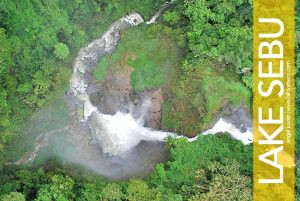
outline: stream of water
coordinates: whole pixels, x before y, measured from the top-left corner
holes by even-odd
[[[76,102],[83,104],[84,112],[83,118],[80,120],[87,123],[91,130],[94,142],[99,143],[104,153],[111,155],[115,155],[123,153],[130,150],[136,146],[142,141],[163,141],[168,136],[173,134],[160,131],[155,131],[149,128],[144,127],[141,123],[133,118],[132,114],[128,113],[117,112],[115,115],[110,115],[102,114],[91,102],[88,94],[86,91],[91,78],[91,73],[101,58],[105,55],[111,54],[116,47],[119,39],[120,39],[120,32],[130,27],[139,25],[144,22],[143,18],[137,13],[133,13],[120,19],[110,26],[106,33],[99,39],[94,41],[88,45],[88,47],[81,49],[74,63],[74,71],[71,80],[71,91]]]
[[[137,114],[125,113],[120,111],[113,115],[109,115],[101,113],[98,108],[91,103],[87,89],[91,82],[92,76],[92,72],[103,56],[112,54],[116,48],[122,31],[143,23],[150,24],[155,23],[157,18],[161,15],[164,9],[171,5],[174,1],[164,4],[158,12],[148,22],[144,22],[143,18],[137,13],[133,13],[125,16],[113,23],[103,35],[101,38],[92,42],[86,47],[81,49],[74,61],[73,66],[73,73],[70,82],[70,89],[68,93],[68,98],[73,105],[80,105],[83,109],[83,114],[79,122],[87,127],[94,145],[101,147],[101,153],[94,147],[82,148],[80,153],[87,155],[74,156],[72,161],[86,166],[105,176],[112,178],[123,178],[140,175],[148,174],[156,163],[165,160],[166,150],[163,146],[164,139],[169,136],[176,137],[184,137],[173,133],[155,130],[145,127],[143,123],[143,114],[136,118]],[[242,132],[232,123],[220,118],[212,128],[202,133],[205,134],[214,134],[220,132],[228,132],[233,137],[240,140],[245,144],[252,143],[252,138],[251,127],[247,126],[246,131]],[[41,146],[40,143],[36,143],[35,152],[14,163],[19,164],[34,160],[35,157]],[[40,136],[39,137],[48,140],[48,136],[60,130],[50,132]],[[67,130],[71,133],[69,125],[62,130]],[[187,139],[192,142],[198,137]],[[143,108],[138,112],[147,110],[147,108]],[[79,139],[77,143],[81,143],[83,140]],[[143,166],[147,163],[147,168]],[[147,107],[148,103],[143,105]],[[40,140],[36,138],[36,142]]]
[[[82,121],[87,123],[91,130],[94,142],[100,144],[104,153],[111,155],[116,155],[130,150],[136,146],[142,141],[162,141],[169,136],[176,136],[175,134],[161,131],[155,131],[149,128],[144,127],[140,122],[133,118],[133,114],[118,112],[114,115],[109,115],[103,114],[94,106],[92,104],[86,91],[91,78],[91,73],[98,62],[105,55],[111,54],[115,49],[120,38],[120,32],[133,26],[136,26],[144,22],[143,18],[138,13],[132,13],[115,22],[100,39],[94,41],[88,45],[88,47],[81,49],[74,63],[74,70],[71,82],[71,90],[76,101],[84,104],[84,115]],[[220,119],[212,129],[204,132],[204,134],[212,134],[220,132],[228,132],[235,138],[241,140],[243,143],[248,144],[252,142],[251,132],[249,131],[242,133],[235,126]],[[154,23],[158,16],[162,13],[162,9],[165,9],[168,4],[165,4],[147,24]],[[195,138],[189,140],[195,140]]]

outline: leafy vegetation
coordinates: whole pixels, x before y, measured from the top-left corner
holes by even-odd
[[[174,42],[168,38],[167,34],[157,33],[159,32],[150,34],[146,26],[139,26],[131,29],[123,33],[119,44],[115,52],[111,56],[107,56],[102,59],[95,70],[93,75],[96,80],[100,81],[104,78],[106,70],[109,68],[113,71],[119,68],[127,68],[128,70],[132,69],[131,78],[131,83],[133,88],[138,91],[141,91],[148,88],[155,88],[159,87],[169,79],[172,75],[172,71],[174,71],[174,67],[179,59],[179,52],[178,48]]]
[[[177,75],[168,84],[169,91],[165,100],[163,110],[163,125],[165,129],[194,136],[200,130],[206,129],[223,107],[229,104],[236,106],[241,105],[245,106],[250,110],[252,79],[251,68],[252,70],[252,6],[250,2],[241,0],[242,1],[221,0],[214,1],[198,0],[194,1],[187,0],[183,1],[176,1],[174,9],[166,11],[163,15],[163,23],[152,27],[155,31],[159,31],[167,33],[177,42],[179,46],[187,50],[182,63],[178,68]]]
[[[33,1],[16,1],[4,0],[0,2],[0,118],[0,158],[3,158],[3,153],[5,145],[14,139],[19,134],[25,120],[29,118],[30,114],[37,111],[53,100],[57,95],[69,82],[72,60],[74,56],[82,46],[86,45],[88,41],[97,37],[109,26],[112,21],[126,14],[135,10],[140,12],[145,16],[150,17],[161,4],[161,0],[154,1],[150,0],[141,4],[136,1],[114,1],[80,0],[78,1],[66,0],[43,1],[39,0]],[[4,160],[0,159],[0,165]]]
[[[58,43],[53,47],[55,48],[54,53],[57,58],[62,60],[67,58],[69,54],[69,51],[68,46],[62,43]]]
[[[109,66],[110,65],[109,61],[109,57],[108,56],[104,56],[96,67],[93,73],[93,76],[95,80],[99,81],[103,81],[103,78],[104,80],[106,74],[106,70]]]
[[[124,13],[128,13],[135,12],[140,13],[146,20],[150,20],[150,18],[155,12],[165,1],[163,0],[146,0],[142,3],[138,0],[112,0],[114,1],[108,0],[104,0],[100,2],[104,5],[105,5],[105,13],[109,15],[112,15],[118,18],[124,15]]]
[[[57,94],[58,98],[55,99],[50,103],[37,112],[21,127],[20,136],[11,141],[6,144],[4,157],[5,161],[16,161],[20,159],[24,153],[34,150],[35,139],[41,134],[45,133],[65,127],[69,122],[70,118],[69,117],[68,112],[65,107],[63,97],[63,93],[61,92]]]
[[[167,12],[163,15],[164,22],[164,26],[162,29],[167,32],[172,32],[175,38],[181,46],[186,47],[189,51],[188,56],[189,60],[208,59],[218,63],[218,65],[221,69],[225,67],[241,75],[243,81],[250,89],[252,86],[252,77],[251,73],[252,65],[252,1],[246,0],[218,0],[214,1],[204,0],[197,0],[195,1],[189,0],[183,1],[175,1],[175,9]],[[247,68],[247,73],[242,72]]]
[[[25,201],[25,198],[23,194],[16,192],[11,192],[10,194],[3,196],[1,200],[4,201]]]
[[[246,106],[250,111],[251,91],[239,81],[239,77],[225,69],[220,69],[217,64],[203,60],[198,61],[193,63],[185,61],[182,66],[180,76],[179,78],[176,77],[170,84],[171,91],[168,95],[163,107],[163,121],[165,129],[194,136],[199,130],[203,130],[207,128],[211,122],[220,111],[223,108],[229,104],[236,106],[242,105]]]
[[[186,0],[185,5],[186,9],[184,13],[189,20],[189,31],[187,34],[189,41],[189,47],[195,56],[203,56],[218,60],[227,65],[233,65],[238,70],[244,67],[252,67],[252,47],[251,16],[252,12],[250,3],[246,0],[219,0],[215,1],[201,0],[194,1]]]
[[[251,196],[252,152],[252,146],[245,146],[237,140],[233,140],[226,136],[199,136],[198,140],[191,143],[184,139],[170,139],[167,143],[170,149],[170,161],[166,164],[158,164],[155,169],[154,173],[148,178],[143,180],[139,179],[133,179],[126,181],[106,181],[84,170],[73,167],[63,166],[54,160],[50,160],[41,167],[4,167],[0,173],[0,198],[2,195],[2,200],[9,196],[19,196],[21,201],[23,196],[28,200],[98,200],[113,200],[145,201],[156,200],[154,201],[174,200],[199,200],[199,198],[206,200],[221,200],[225,197],[231,200],[251,200]]]
[[[63,164],[55,158],[49,158],[50,151],[42,148],[35,164],[20,166],[4,165],[5,161],[18,160],[23,153],[33,148],[34,140],[39,134],[64,127],[68,122],[68,115],[60,98],[69,81],[72,60],[80,47],[86,46],[87,42],[100,36],[112,22],[127,13],[134,12],[141,13],[147,21],[165,1],[161,0],[146,0],[142,2],[137,0],[61,0],[45,1],[39,0],[21,1],[1,0],[0,6],[0,200],[6,201],[43,200],[73,200],[86,201],[105,200],[154,201],[243,200],[251,200],[252,177],[252,147],[244,145],[226,135],[218,136],[199,136],[198,140],[190,142],[184,139],[170,139],[166,142],[170,152],[169,161],[165,164],[158,164],[149,178],[124,181],[109,181],[75,165]],[[101,83],[108,71],[122,67],[132,71],[131,84],[136,91],[163,86],[166,93],[163,108],[163,125],[166,129],[195,136],[200,130],[205,129],[218,112],[228,104],[236,106],[242,104],[250,109],[252,78],[252,47],[252,0],[185,0],[175,2],[174,6],[164,12],[159,23],[148,26],[139,26],[123,33],[117,49],[112,55],[102,58],[92,76]],[[296,9],[296,63],[297,67],[296,82],[296,154],[299,155],[300,133],[300,54],[300,26],[299,9]],[[300,172],[298,164],[296,171],[296,193],[299,200]],[[62,152],[62,148],[52,147],[53,151]],[[299,8],[298,1],[295,8]],[[58,141],[64,140],[58,137]]]
[[[196,176],[199,180],[203,180],[206,182],[210,179],[210,184],[203,187],[209,189],[208,192],[200,193],[204,190],[202,186],[198,186],[199,189],[197,194],[189,199],[190,201],[209,200],[247,200],[251,199],[252,194],[251,181],[250,177],[246,177],[240,174],[239,171],[240,164],[235,161],[228,161],[224,165],[217,162],[209,162],[207,170],[202,169],[197,172]],[[236,175],[231,173],[236,172]],[[234,192],[239,192],[238,194]],[[209,179],[206,178],[209,177]]]
[[[1,115],[1,122],[0,130],[1,134],[0,147],[3,147],[5,143],[11,141],[22,127],[23,121],[28,118],[31,113],[38,110],[53,99],[57,94],[68,82],[70,74],[70,70],[65,66],[71,66],[70,62],[72,58],[69,54],[69,49],[75,50],[85,43],[87,38],[84,38],[80,35],[86,35],[86,30],[73,16],[73,11],[77,10],[80,12],[84,10],[93,15],[95,11],[96,4],[91,1],[87,4],[81,1],[53,1],[49,2],[35,1],[24,1],[20,2],[4,0],[0,2],[0,30],[1,39],[0,48],[3,53],[0,60],[2,64],[0,73],[1,87],[0,91],[2,103],[0,109],[4,116]]]

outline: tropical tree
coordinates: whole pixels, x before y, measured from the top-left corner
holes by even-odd
[[[55,48],[54,53],[56,56],[58,58],[62,60],[66,59],[68,57],[69,53],[69,49],[67,45],[62,43],[58,43],[53,47]]]
[[[1,201],[25,201],[25,197],[22,193],[16,192],[11,192],[10,194],[6,195],[1,198]]]
[[[151,189],[144,181],[138,180],[130,180],[128,185],[127,192],[127,199],[130,201],[142,201],[140,200],[147,201],[160,201],[162,196],[160,192],[156,189]]]
[[[46,185],[39,190],[38,193],[37,201],[49,201],[53,200],[62,201],[68,201],[74,199],[74,195],[75,196],[72,190],[73,190],[74,182],[70,177],[61,175],[54,175],[51,180],[52,180],[51,184]]]
[[[235,200],[248,201],[252,200],[252,184],[250,176],[241,175],[239,170],[241,165],[235,161],[228,160],[223,164],[216,162],[211,162],[208,164],[207,169],[202,169],[197,171],[196,178],[196,183],[194,187],[197,194],[188,201],[197,201],[199,200],[212,201]]]
[[[112,200],[116,201],[120,201],[124,198],[124,194],[123,194],[122,190],[118,184],[111,183],[113,184],[109,184],[103,189],[102,194],[103,201],[108,201]]]

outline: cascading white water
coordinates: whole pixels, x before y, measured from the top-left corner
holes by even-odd
[[[150,24],[151,24],[155,23],[158,17],[161,16],[162,12],[171,5],[175,3],[175,0],[171,0],[170,2],[166,2],[156,13],[150,20],[145,23],[149,25]]]
[[[104,153],[111,155],[115,155],[123,153],[132,149],[142,141],[162,141],[169,136],[180,137],[172,133],[157,131],[144,127],[142,116],[137,120],[129,113],[127,114],[118,112],[114,115],[107,115],[103,114],[94,106],[92,104],[86,91],[90,81],[91,73],[102,56],[112,53],[115,48],[120,37],[119,32],[131,26],[136,26],[144,22],[143,18],[138,13],[133,13],[122,18],[115,22],[101,38],[92,42],[87,47],[80,50],[74,62],[74,69],[70,84],[71,86],[71,91],[76,101],[84,105],[84,113],[82,121],[86,122],[89,126],[91,130],[94,142],[99,143]],[[241,133],[235,126],[220,119],[216,125],[211,129],[205,132],[203,134],[222,132],[229,132],[234,137],[246,144],[250,143],[253,135],[248,131],[245,133]],[[150,24],[155,22],[156,18],[161,14],[162,10],[161,10],[147,23]],[[188,140],[191,141],[195,140],[197,138],[193,138]]]
[[[101,38],[90,43],[87,47],[80,50],[73,64],[74,71],[70,83],[70,91],[66,97],[71,108],[76,110],[76,121],[79,115],[80,121],[85,122],[85,125],[89,126],[95,145],[87,145],[90,139],[86,134],[88,129],[80,129],[72,124],[70,124],[61,129],[39,134],[35,141],[35,149],[31,152],[26,152],[19,161],[7,163],[18,165],[34,161],[40,149],[49,145],[56,146],[52,149],[60,151],[53,153],[68,162],[77,163],[106,177],[116,179],[122,179],[135,177],[146,176],[153,171],[153,167],[158,163],[167,161],[168,151],[162,142],[167,136],[179,138],[184,137],[172,133],[157,131],[144,127],[144,116],[148,111],[152,103],[150,98],[145,98],[140,108],[129,107],[129,113],[118,112],[114,115],[106,115],[101,113],[98,108],[92,105],[88,94],[91,74],[95,66],[104,55],[111,54],[114,50],[120,37],[120,31],[132,26],[136,26],[144,21],[138,13],[134,13],[120,19],[111,25],[106,33]],[[221,119],[212,129],[205,132],[205,134],[223,131],[229,132],[234,137],[241,140],[246,144],[244,136],[252,136],[250,132],[242,133],[232,124],[227,123]],[[151,19],[148,24],[154,23],[157,18],[170,3],[166,3]],[[61,132],[66,137],[68,142],[63,142],[60,136],[56,138],[54,134]],[[77,106],[83,107],[83,114],[77,114]],[[104,152],[110,155],[116,155],[118,156],[108,157],[102,153]],[[198,137],[187,139],[192,142]],[[144,140],[149,142],[143,143],[139,143]],[[102,147],[102,151],[99,149],[98,144]]]
[[[91,126],[95,139],[97,139],[99,144],[101,144],[103,151],[108,154],[113,155],[123,153],[130,150],[134,147],[138,145],[142,140],[149,141],[163,141],[170,133],[152,130],[149,128],[144,127],[140,124],[133,118],[131,114],[127,114],[118,112],[114,115],[105,115],[97,113],[92,114],[95,115],[92,121]]]
[[[229,133],[232,137],[241,141],[245,144],[249,144],[253,142],[253,138],[251,130],[247,129],[247,131],[243,133],[234,125],[230,123],[225,122],[221,117],[214,126],[210,129],[202,133],[204,135],[211,134],[215,134],[221,132],[225,132]]]
[[[88,123],[91,129],[93,137],[93,140],[101,145],[103,152],[112,155],[120,154],[128,151],[137,145],[143,140],[148,141],[163,141],[165,137],[173,134],[159,131],[154,131],[149,128],[143,127],[142,119],[136,120],[131,116],[133,115],[119,112],[114,115],[106,115],[99,112],[97,107],[93,106],[86,91],[88,85],[91,72],[103,55],[110,54],[116,46],[119,39],[119,31],[125,29],[130,26],[135,26],[145,21],[143,19],[138,13],[133,13],[122,18],[113,24],[101,38],[90,43],[87,48],[81,49],[74,63],[74,71],[71,80],[71,90],[77,101],[84,104],[84,119],[81,120]]]

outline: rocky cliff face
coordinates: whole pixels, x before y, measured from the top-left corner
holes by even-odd
[[[148,111],[147,115],[145,119],[146,125],[148,127],[154,128],[158,128],[160,129],[162,125],[161,119],[162,115],[162,110],[163,96],[162,91],[163,90],[160,89],[152,91],[150,96],[151,98],[150,100],[152,104]]]
[[[145,126],[157,129],[161,129],[161,121],[162,109],[163,97],[161,89],[147,89],[141,92],[137,92],[132,88],[131,83],[131,73],[133,69],[129,67],[125,67],[123,68],[113,69],[109,69],[104,79],[99,85],[94,80],[92,86],[88,89],[90,95],[91,101],[98,109],[100,111],[104,114],[114,115],[116,112],[121,111],[126,113],[129,112],[137,119],[143,122]]]

